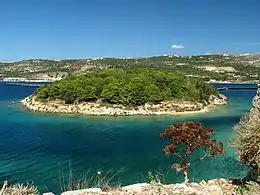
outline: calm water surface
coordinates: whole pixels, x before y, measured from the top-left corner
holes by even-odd
[[[220,108],[215,112],[190,116],[179,116],[105,117],[71,116],[52,114],[43,114],[27,112],[18,103],[10,104],[14,101],[17,102],[21,99],[33,93],[35,88],[12,86],[7,86],[0,82],[0,131],[1,135],[0,150],[0,179],[7,179],[10,183],[32,181],[39,187],[41,191],[47,191],[60,192],[60,183],[59,176],[67,174],[69,163],[73,172],[73,177],[77,178],[80,174],[89,172],[94,173],[101,170],[104,173],[120,171],[117,178],[122,185],[145,181],[148,171],[158,171],[167,176],[167,182],[178,182],[183,180],[182,175],[176,172],[170,168],[171,164],[177,161],[175,158],[166,158],[162,152],[164,146],[168,142],[159,139],[159,133],[165,129],[168,125],[174,122],[191,120],[202,122],[205,126],[214,128],[216,132],[216,138],[224,142],[225,145],[226,155],[195,163],[190,172],[190,179],[196,181],[203,179],[208,179],[218,177],[230,178],[243,177],[246,171],[245,167],[236,161],[236,157],[232,148],[228,147],[227,143],[232,133],[232,128],[239,120],[242,115],[250,109],[252,99],[257,91],[226,91],[222,92],[228,97],[229,104]]]

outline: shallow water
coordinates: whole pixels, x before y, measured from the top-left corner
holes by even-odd
[[[252,99],[257,91],[224,91],[223,93],[228,97],[229,103],[214,112],[189,116],[136,116],[118,117],[74,116],[51,114],[43,114],[27,112],[17,102],[21,99],[33,93],[35,88],[26,87],[10,86],[0,83],[0,130],[1,134],[0,151],[0,180],[8,179],[10,183],[32,181],[39,187],[41,191],[47,191],[60,192],[60,181],[59,176],[67,174],[69,162],[75,178],[81,174],[89,171],[95,174],[98,170],[104,173],[121,171],[116,179],[123,185],[145,181],[148,171],[153,171],[157,170],[167,176],[167,182],[178,182],[183,180],[183,176],[170,168],[171,164],[177,161],[175,158],[166,158],[161,150],[168,142],[159,139],[159,133],[162,131],[170,124],[177,121],[198,121],[209,127],[213,127],[216,132],[216,138],[224,142],[225,145],[226,155],[198,162],[193,165],[190,174],[190,179],[196,181],[203,179],[208,179],[218,177],[230,178],[243,177],[246,171],[245,167],[236,161],[236,157],[232,148],[229,148],[227,143],[232,133],[232,128],[239,120],[242,115],[250,109]],[[17,103],[11,104],[12,100]]]

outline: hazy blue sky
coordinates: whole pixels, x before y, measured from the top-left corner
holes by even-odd
[[[44,58],[55,59],[118,56],[120,57],[147,56],[163,54],[177,54],[186,55],[222,52],[233,53],[255,53],[260,52],[260,0],[254,0],[0,0],[0,61],[11,61],[32,58]]]

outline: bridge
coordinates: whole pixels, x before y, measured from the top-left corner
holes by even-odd
[[[13,82],[9,82],[4,84],[14,86],[29,87],[39,87],[49,84],[47,83],[25,83]],[[229,87],[225,87],[215,88],[219,91],[230,90],[258,90],[256,89],[260,88],[260,84],[259,84],[254,87],[232,87],[234,86]]]
[[[256,87],[225,87],[217,88],[218,91],[229,90],[257,90],[258,89],[257,85]]]
[[[4,83],[7,85],[14,86],[29,87],[40,87],[48,84],[46,83],[20,83],[11,82],[7,83]]]

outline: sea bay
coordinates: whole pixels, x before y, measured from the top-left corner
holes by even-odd
[[[174,183],[183,181],[182,175],[170,168],[172,163],[176,162],[175,158],[166,158],[161,150],[169,142],[160,140],[159,135],[169,124],[179,121],[198,121],[209,127],[213,127],[216,132],[215,137],[225,143],[226,155],[198,162],[193,165],[190,174],[191,181],[196,181],[222,177],[227,178],[242,178],[247,170],[237,161],[233,149],[228,146],[228,141],[232,133],[233,127],[239,120],[242,115],[250,109],[252,99],[257,92],[253,90],[225,91],[221,92],[228,97],[228,105],[222,107],[213,112],[193,115],[177,116],[138,116],[116,117],[74,116],[54,114],[33,113],[25,110],[18,102],[35,91],[35,88],[29,87],[10,86],[0,83],[0,130],[1,134],[0,151],[0,176],[2,180],[7,179],[10,183],[19,182],[32,182],[39,187],[41,191],[47,191],[60,192],[60,175],[68,175],[68,168],[70,164],[75,179],[84,173],[96,174],[99,170],[104,173],[113,172],[119,172],[116,179],[123,185],[139,182],[144,182],[147,178],[148,171],[157,171],[166,175],[166,182]],[[220,84],[224,86],[228,84]]]

